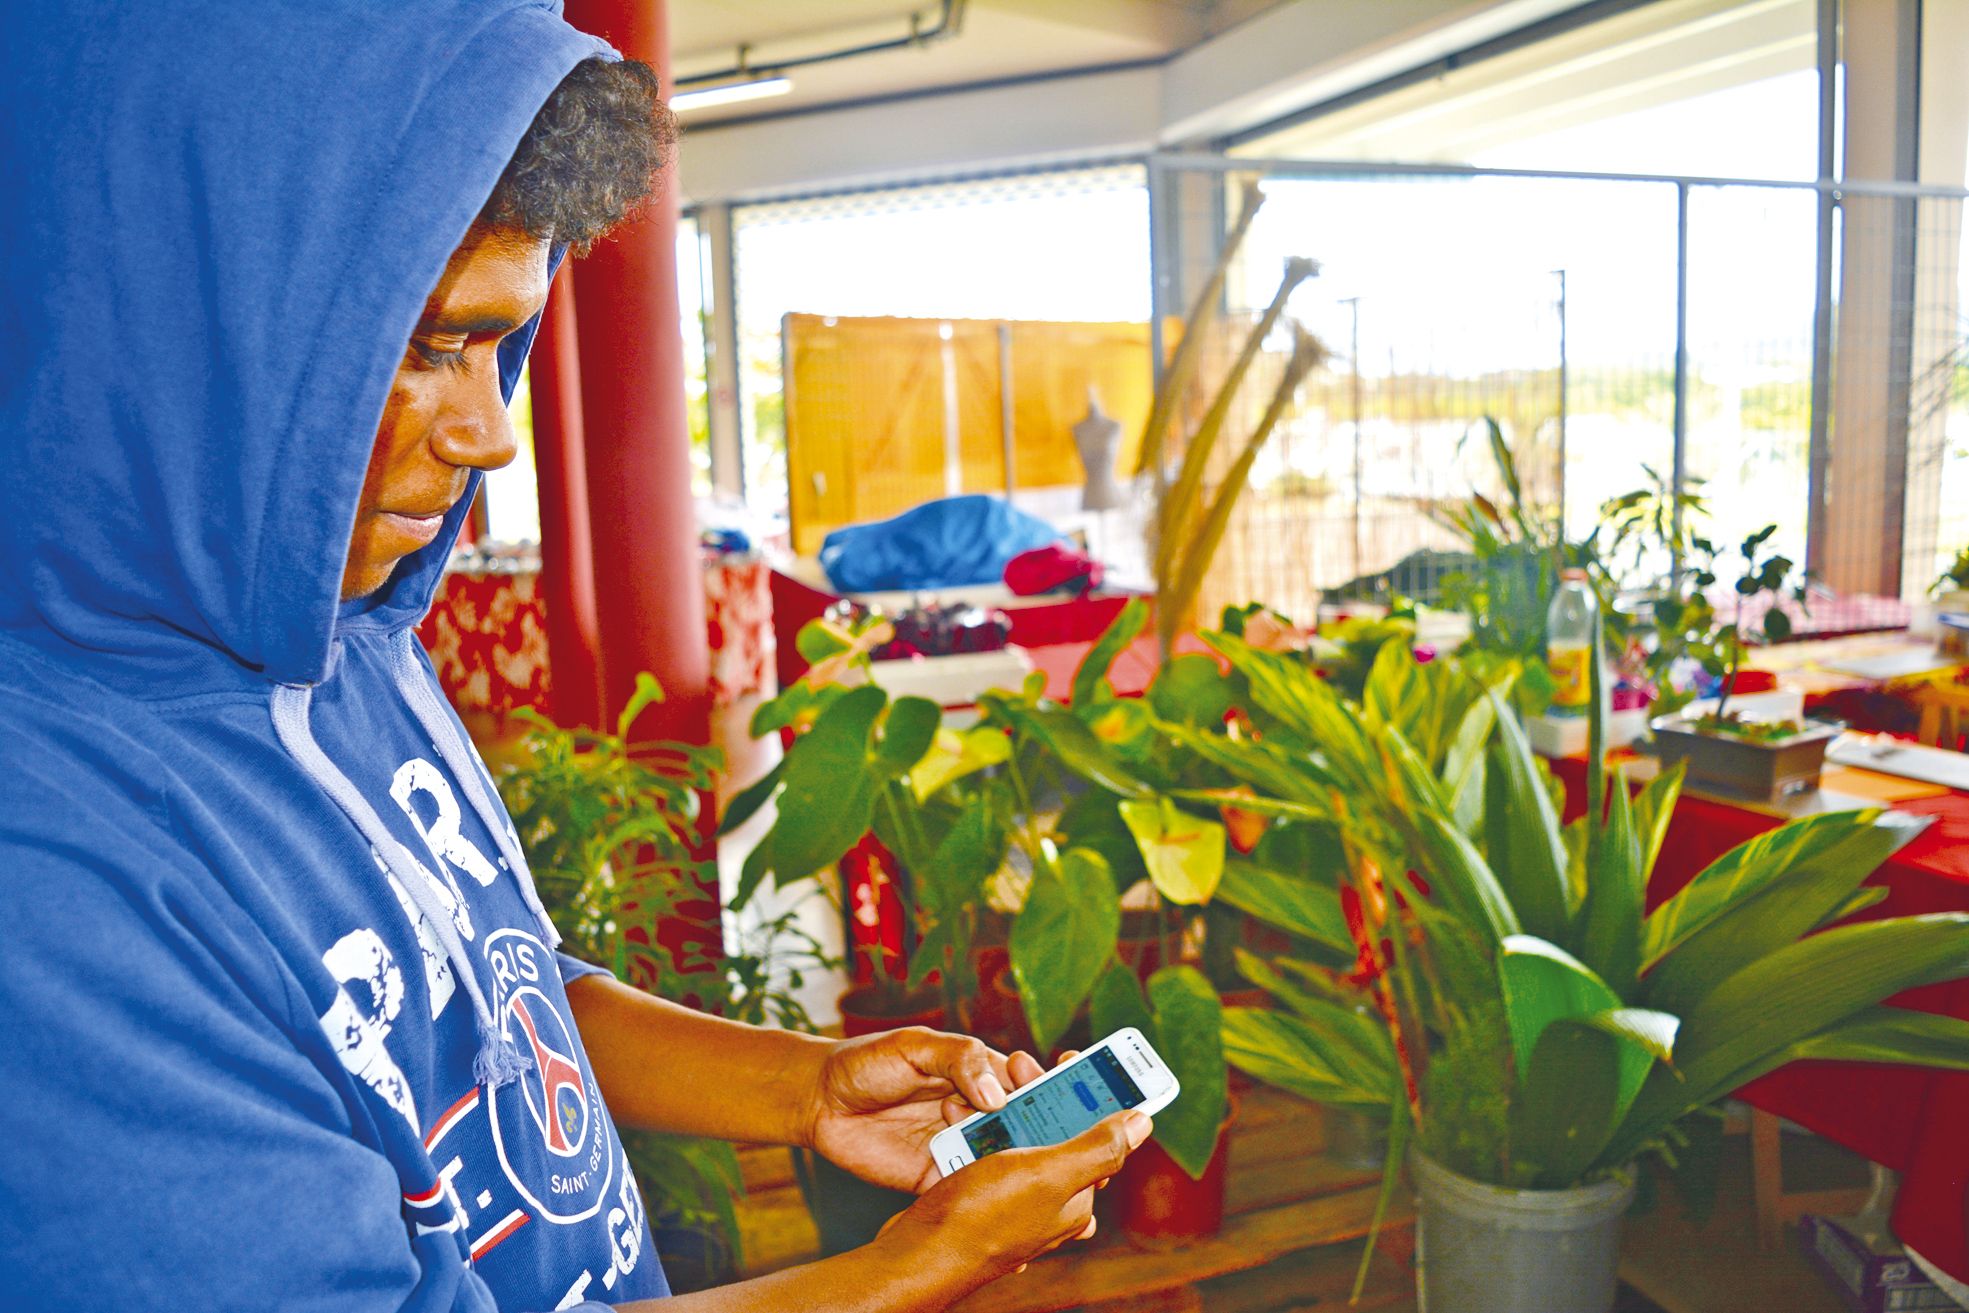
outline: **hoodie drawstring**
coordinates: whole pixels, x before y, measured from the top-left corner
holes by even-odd
[[[278,740],[307,775],[330,797],[363,835],[439,936],[471,1001],[475,1014],[479,1046],[473,1063],[474,1079],[489,1089],[508,1084],[532,1066],[531,1062],[510,1040],[501,1035],[450,911],[442,905],[428,877],[410,860],[359,791],[318,746],[308,722],[313,690],[308,685],[276,685],[271,702],[272,723]],[[521,882],[531,906],[538,910],[538,901],[526,879]]]
[[[495,801],[496,792],[481,758],[441,702],[412,630],[405,629],[397,638],[392,665],[399,689],[454,776],[461,783],[475,812],[494,838],[541,930],[542,939],[551,950],[560,944],[561,937],[542,904],[536,884],[505,806]]]

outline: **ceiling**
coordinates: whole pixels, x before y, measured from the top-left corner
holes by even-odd
[[[1467,64],[1357,105],[1345,107],[1246,145],[1242,153],[1310,159],[1404,160],[1442,162],[1504,162],[1491,154],[1532,138],[1816,66],[1816,25],[1814,0],[1659,0],[1494,57]]]
[[[880,52],[789,70],[792,92],[768,99],[689,111],[687,126],[727,123],[850,102],[1072,70],[1167,58],[1286,0],[964,0],[956,35],[924,45]],[[746,66],[764,69],[779,61],[907,37],[913,13],[921,31],[935,28],[941,12],[934,0],[690,0],[671,0],[669,8],[673,76],[683,80],[736,67],[740,45],[747,46]]]

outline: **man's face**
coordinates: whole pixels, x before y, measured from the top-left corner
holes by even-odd
[[[501,468],[513,458],[517,446],[501,394],[496,352],[501,339],[541,311],[548,289],[548,243],[516,231],[475,226],[450,259],[420,318],[392,384],[364,481],[341,586],[344,601],[369,594],[387,583],[397,562],[434,540],[446,513],[465,494],[470,470]]]

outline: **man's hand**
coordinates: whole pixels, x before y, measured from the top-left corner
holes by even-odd
[[[936,1133],[973,1112],[1003,1107],[1007,1093],[1043,1074],[1037,1062],[1021,1052],[1008,1059],[977,1040],[909,1027],[832,1045],[822,1063],[812,1104],[807,1143],[833,1162],[875,1184],[922,1193],[938,1183],[940,1174],[928,1149]]]
[[[1136,1110],[1113,1114],[1072,1140],[1054,1146],[1002,1150],[966,1166],[939,1182],[895,1220],[876,1245],[895,1245],[897,1254],[912,1256],[909,1261],[959,1265],[972,1288],[1004,1276],[1068,1240],[1093,1234],[1093,1188],[1119,1170],[1128,1155],[1152,1132],[1152,1119]]]

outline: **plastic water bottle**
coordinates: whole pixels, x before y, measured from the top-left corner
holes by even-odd
[[[1562,571],[1561,582],[1548,609],[1546,627],[1547,665],[1557,688],[1549,712],[1555,716],[1586,716],[1591,702],[1591,663],[1599,621],[1597,602],[1584,569],[1572,568]]]

